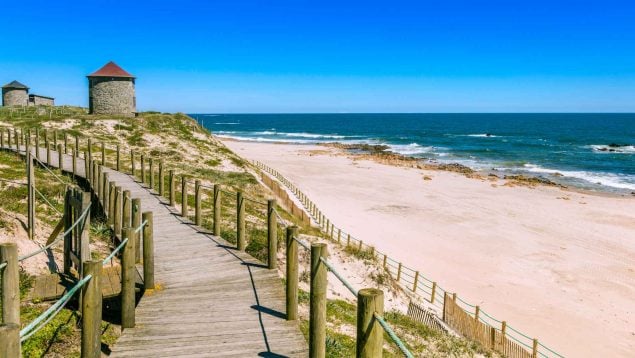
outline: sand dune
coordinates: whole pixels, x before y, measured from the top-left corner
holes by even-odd
[[[433,279],[469,302],[480,305],[487,312],[560,352],[570,357],[632,357],[635,350],[635,207],[635,198],[588,194],[548,187],[505,186],[505,180],[497,181],[470,179],[456,173],[395,167],[366,160],[355,160],[323,147],[225,141],[226,145],[245,158],[258,160],[278,170],[308,195],[335,224]]]

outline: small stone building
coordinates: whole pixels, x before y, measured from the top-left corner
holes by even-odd
[[[33,94],[29,94],[28,97],[28,105],[31,106],[54,106],[54,98],[50,97]]]
[[[26,106],[28,103],[28,94],[29,88],[25,85],[17,81],[12,81],[2,87],[2,106]]]
[[[87,76],[89,83],[89,108],[91,114],[110,114],[134,116],[136,112],[135,77],[111,61],[97,71]]]

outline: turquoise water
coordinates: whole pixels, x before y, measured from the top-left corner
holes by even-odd
[[[545,177],[558,182],[587,189],[628,193],[635,191],[635,114],[191,114],[216,135],[250,141],[307,144],[326,142],[386,144],[392,152],[447,163],[460,163],[478,170],[528,174]]]

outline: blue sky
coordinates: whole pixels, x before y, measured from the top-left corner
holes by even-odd
[[[4,2],[0,9],[3,32],[0,48],[0,83],[16,79],[30,86],[33,93],[55,96],[60,104],[88,105],[86,75],[112,59],[137,77],[137,100],[140,110],[199,112],[616,112],[635,112],[635,4],[624,1],[476,1],[282,1],[55,1]]]

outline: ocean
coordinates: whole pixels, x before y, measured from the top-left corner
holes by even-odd
[[[442,163],[459,163],[480,171],[489,171],[503,174],[522,174],[542,177],[562,184],[591,190],[627,193],[635,192],[635,114],[190,114],[217,136],[248,141],[293,143],[298,145],[331,142],[387,145],[390,151],[412,157],[423,158]]]

